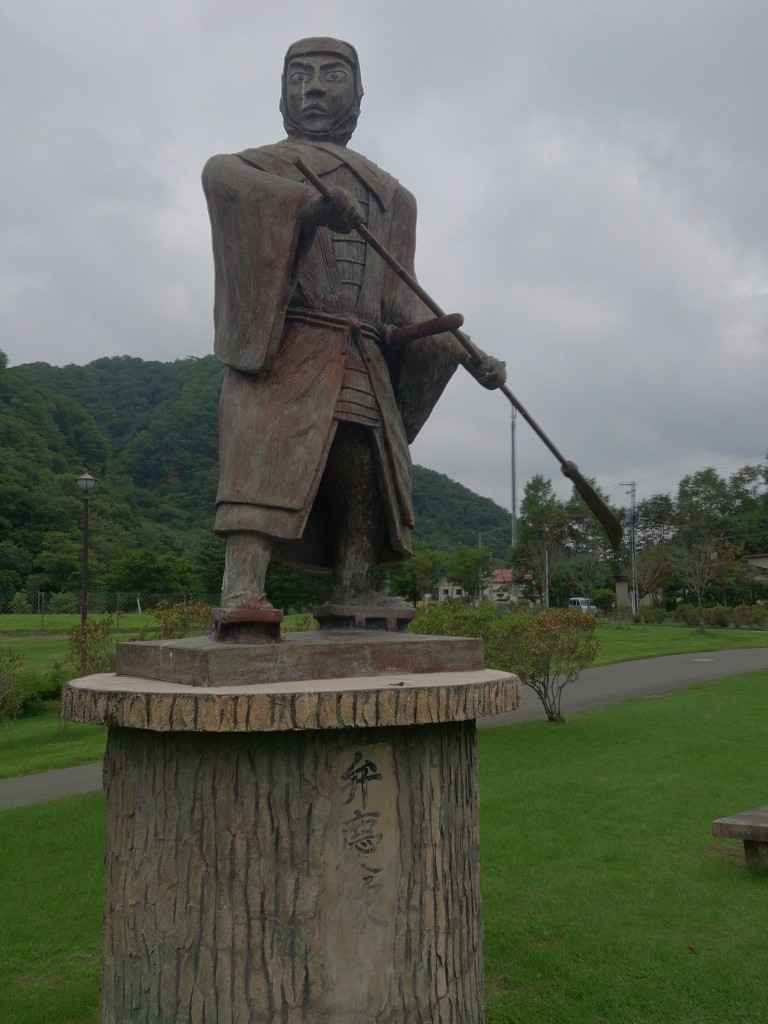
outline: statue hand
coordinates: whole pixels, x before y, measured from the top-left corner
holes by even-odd
[[[350,232],[363,221],[363,213],[359,203],[349,191],[337,186],[330,186],[330,199],[318,196],[313,198],[309,213],[310,220],[317,226],[326,226],[337,232],[345,234]]]
[[[506,382],[507,376],[505,362],[489,355],[478,349],[481,358],[479,362],[474,360],[465,362],[466,368],[482,386],[490,390],[499,388]]]

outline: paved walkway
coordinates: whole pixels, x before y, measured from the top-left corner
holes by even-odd
[[[639,697],[646,697],[722,679],[739,674],[768,668],[768,648],[669,656],[625,663],[586,670],[577,683],[564,689],[563,710],[566,715]],[[101,762],[0,781],[0,808],[19,806],[63,796],[96,791],[101,788]],[[509,724],[529,720],[546,718],[540,703],[531,689],[524,686],[521,706],[514,712],[479,721],[480,726]]]
[[[623,663],[585,670],[577,683],[564,689],[562,707],[566,717],[570,714],[635,698],[647,697],[723,679],[744,673],[768,668],[768,647],[762,648],[667,656]],[[521,706],[514,712],[479,721],[481,725],[505,724],[536,719],[545,719],[544,711],[537,697],[529,687],[523,687]]]

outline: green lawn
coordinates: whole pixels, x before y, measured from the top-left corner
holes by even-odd
[[[480,731],[481,855],[484,898],[487,1024],[760,1024],[764,1020],[768,930],[765,925],[768,878],[746,870],[740,843],[710,837],[712,819],[768,801],[767,671],[575,716],[565,725],[534,722]],[[97,794],[0,812],[0,1019],[6,1024],[96,1024],[100,930],[103,797]]]
[[[0,730],[0,779],[99,760],[103,754],[104,732],[102,728],[74,725],[64,730],[57,715],[51,714],[19,719],[9,739],[7,731]],[[665,655],[768,646],[768,633],[722,629],[698,630],[682,626],[625,626],[605,622],[600,628],[600,647],[596,665],[604,665],[629,660]],[[52,667],[55,661],[62,663],[69,649],[64,636],[45,635],[3,636],[0,646],[11,647],[24,653],[26,668]]]
[[[106,727],[83,725],[63,721],[57,713],[49,712],[44,714],[25,717],[17,720],[12,730],[0,727],[0,779],[13,777],[94,762],[102,759],[106,740]]]
[[[81,621],[81,614],[67,614],[61,613],[42,616],[34,614],[0,614],[0,635],[11,634],[43,634],[48,632],[65,634],[71,627],[79,625]],[[155,617],[149,613],[140,615],[135,612],[119,615],[119,632],[124,633],[137,633],[146,623],[151,627],[157,623]],[[88,620],[99,621],[108,616],[91,612]],[[112,615],[113,622],[118,629],[117,616]]]
[[[681,625],[624,625],[607,622],[601,624],[598,635],[600,644],[595,666],[660,656],[735,649],[768,647],[768,632],[719,628],[701,630]]]
[[[0,1019],[5,1024],[98,1024],[98,996],[100,965],[100,943],[103,890],[103,863],[104,797],[99,793],[0,811],[0,963]]]
[[[711,820],[768,802],[766,723],[768,672],[759,672],[703,687],[573,716],[565,726],[539,722],[481,732],[481,835],[485,909],[488,1024],[677,1024],[758,1024],[765,1019],[765,974],[768,961],[768,931],[764,925],[768,880],[745,869],[742,843],[711,838]]]
[[[80,623],[80,615],[59,614],[46,616],[42,630],[40,617],[32,615],[0,615],[0,647],[22,654],[24,670],[39,672],[51,671],[58,665],[63,665],[70,652],[67,631]],[[138,635],[144,625],[155,628],[157,623],[154,616],[133,613],[120,616],[119,628],[114,631],[118,640],[128,640]],[[105,616],[93,615],[90,619],[97,621]]]
[[[80,616],[62,614],[45,616],[45,630],[40,630],[40,616],[24,615],[0,615],[0,647],[10,649],[23,655],[23,669],[41,672],[53,670],[57,664],[62,666],[70,652],[67,630],[80,623]],[[157,619],[151,614],[140,615],[134,613],[121,615],[119,629],[114,629],[117,641],[126,641],[136,637],[144,627],[149,627],[151,637],[157,626]],[[286,615],[283,626],[288,629],[305,626],[307,616],[297,615]],[[104,616],[92,615],[91,619],[95,621]]]

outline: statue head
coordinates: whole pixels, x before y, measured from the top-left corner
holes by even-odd
[[[300,40],[290,46],[285,56],[280,107],[287,135],[292,138],[346,145],[353,133],[357,123],[363,91],[356,49],[344,41],[325,37],[314,37]]]

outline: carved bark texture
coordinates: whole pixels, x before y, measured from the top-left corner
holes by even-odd
[[[270,734],[209,735],[111,728],[104,767],[108,800],[102,1004],[101,1024],[418,1024],[476,1024],[482,1021],[482,929],[478,872],[476,738],[474,721],[414,727]]]
[[[325,680],[268,687],[260,685],[227,689],[209,689],[103,674],[72,681],[63,688],[62,715],[74,721],[140,730],[220,733],[382,728],[479,719],[513,710],[519,705],[520,684],[516,677],[486,669],[480,672],[458,672],[432,676],[407,675],[359,680]]]

